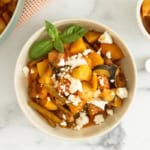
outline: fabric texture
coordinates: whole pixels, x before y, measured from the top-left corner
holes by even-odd
[[[23,24],[28,21],[31,17],[32,16],[36,14],[41,8],[47,4],[49,4],[47,3],[51,0],[25,0],[25,2],[23,10],[21,15],[17,24],[17,27],[21,26]]]

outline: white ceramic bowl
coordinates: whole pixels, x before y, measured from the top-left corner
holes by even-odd
[[[22,68],[27,64],[28,60],[28,53],[29,49],[33,42],[34,42],[39,38],[45,36],[45,29],[44,27],[40,29],[34,34],[32,35],[23,47],[17,61],[15,72],[15,77],[14,81],[16,94],[18,101],[19,104],[22,110],[26,116],[34,125],[35,126],[44,132],[50,135],[52,135],[65,139],[79,140],[88,138],[94,136],[98,135],[102,135],[107,132],[111,130],[113,128],[119,123],[121,119],[126,113],[132,101],[135,94],[136,80],[136,72],[134,60],[132,56],[132,55],[119,36],[109,28],[105,26],[98,22],[87,20],[79,20],[75,19],[77,20],[65,20],[53,23],[57,26],[57,27],[62,28],[67,25],[72,24],[78,24],[85,27],[90,30],[94,30],[98,31],[103,32],[106,30],[112,35],[113,39],[122,49],[125,56],[126,57],[122,60],[121,65],[126,76],[128,80],[129,95],[127,99],[124,101],[124,105],[120,108],[116,110],[114,116],[110,117],[108,117],[102,125],[98,125],[82,129],[79,131],[74,131],[70,129],[66,129],[60,128],[55,129],[51,128],[43,118],[34,110],[30,107],[29,107],[27,103],[28,99],[27,85],[27,81],[22,71]]]
[[[24,4],[24,1],[26,0],[18,0],[15,10],[12,17],[11,18],[8,24],[4,30],[0,35],[0,44],[5,40],[12,31],[14,28],[18,20],[23,8]]]
[[[136,15],[137,23],[140,29],[144,36],[148,38],[149,39],[150,39],[150,35],[145,28],[143,24],[143,22],[141,16],[141,8],[144,0],[138,0],[137,5],[136,11]]]

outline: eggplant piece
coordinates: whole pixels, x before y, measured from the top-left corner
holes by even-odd
[[[111,88],[114,88],[115,87],[116,79],[117,74],[118,76],[119,71],[119,67],[115,65],[111,65],[110,64],[109,69],[111,75],[109,79],[109,81]]]
[[[120,70],[120,68],[118,72],[116,72],[115,79],[115,86],[116,88],[121,87],[126,87],[126,80],[125,76]]]
[[[94,66],[93,72],[97,73],[97,75],[104,75],[109,78],[110,87],[112,88],[116,87],[120,87],[125,86],[125,78],[122,74],[124,73],[120,74],[120,70],[118,66],[114,64],[110,65],[99,65],[95,67]]]
[[[59,76],[61,73],[68,72],[69,74],[71,66],[67,65],[64,66],[61,66],[57,68],[54,69],[53,71],[54,71],[56,75],[56,79],[59,79],[61,77]],[[59,73],[60,73],[60,74],[59,75]]]
[[[118,66],[117,66],[113,64],[114,65],[108,65],[110,66],[106,65],[99,65],[94,67],[93,71],[97,73],[99,75],[104,75],[110,78],[110,79],[114,79],[115,81],[115,76],[118,71]]]
[[[97,73],[97,75],[105,75],[106,77],[110,77],[111,75],[109,70],[109,66],[105,65],[98,65],[93,68],[93,72]]]

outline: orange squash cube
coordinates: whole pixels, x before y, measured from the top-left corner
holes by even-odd
[[[76,54],[82,52],[87,48],[87,44],[84,42],[83,38],[81,38],[71,44],[70,51],[71,54]]]
[[[90,43],[93,43],[97,41],[100,36],[100,33],[98,32],[91,31],[87,32],[85,36],[86,40]]]
[[[73,68],[72,75],[73,77],[80,80],[85,81],[89,81],[91,78],[92,72],[91,68],[87,65],[82,65],[78,67],[74,69]]]
[[[92,64],[92,68],[98,65],[100,65],[104,64],[104,59],[98,54],[94,52],[92,54],[91,52],[88,56],[91,60]]]
[[[106,54],[108,51],[112,54],[111,55],[112,60],[119,60],[123,58],[124,57],[123,53],[119,47],[120,46],[118,46],[115,44],[106,44],[102,43],[101,46],[102,50],[102,54],[106,56]]]

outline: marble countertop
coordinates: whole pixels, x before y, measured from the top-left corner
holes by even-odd
[[[150,137],[149,133],[150,129],[150,121],[149,117],[150,111],[149,107],[150,105],[150,75],[144,69],[144,63],[146,58],[150,57],[150,42],[142,35],[137,26],[135,14],[137,0],[52,0],[49,4],[20,28],[15,30],[9,37],[0,47],[0,123],[0,149],[3,150],[47,150],[51,149],[58,150],[58,149],[65,150],[74,149],[89,150],[139,150],[146,150],[150,148]],[[98,137],[82,142],[75,142],[59,140],[42,133],[31,124],[25,117],[21,111],[17,103],[14,88],[13,79],[15,63],[22,46],[33,33],[42,26],[45,19],[52,21],[54,21],[67,18],[87,18],[99,21],[107,25],[117,32],[125,41],[132,53],[135,59],[138,73],[137,86],[137,93],[134,102],[126,116],[118,126],[109,133],[102,137]]]

